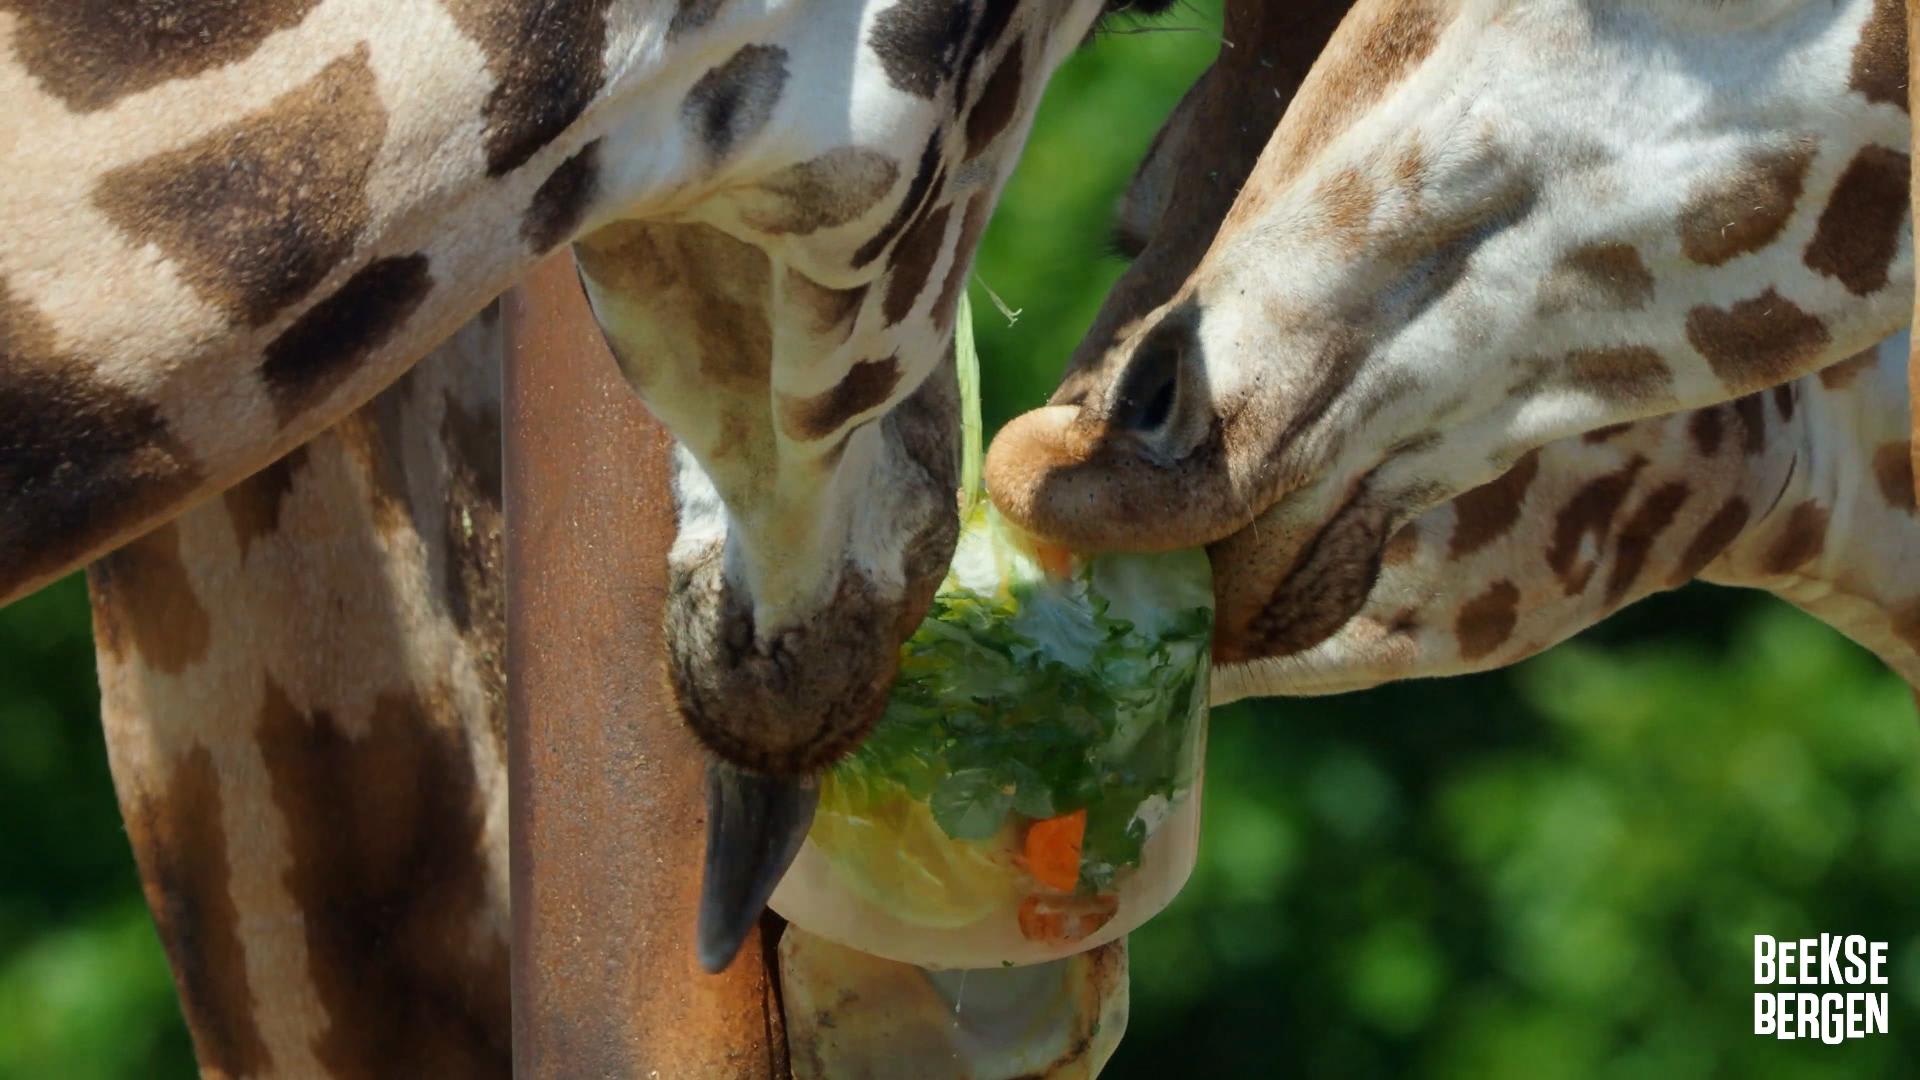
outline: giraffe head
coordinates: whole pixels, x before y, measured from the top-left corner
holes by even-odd
[[[587,184],[627,175],[636,150],[683,165],[643,214],[614,201],[606,219],[584,209],[576,250],[589,298],[623,372],[678,440],[675,486],[679,515],[667,609],[670,672],[688,725],[718,759],[710,774],[709,854],[701,949],[709,968],[726,963],[806,834],[816,793],[810,777],[854,746],[881,714],[903,642],[925,614],[957,536],[960,411],[952,354],[954,312],[980,237],[1022,145],[1047,77],[1106,13],[1153,10],[1162,3],[1085,0],[875,0],[784,16],[749,38],[730,37],[717,17],[711,59],[685,70],[685,93],[663,95],[669,114],[640,113],[579,153]],[[661,153],[660,129],[679,141]]]
[[[1209,545],[1219,605],[1218,659],[1231,665],[1298,653],[1325,639],[1360,609],[1374,585],[1389,536],[1416,514],[1502,474],[1529,450],[1566,435],[1729,398],[1817,369],[1869,346],[1905,323],[1911,298],[1904,14],[1893,0],[1503,4],[1484,0],[1358,0],[1334,32],[1276,126],[1241,130],[1266,144],[1249,174],[1233,172],[1246,153],[1213,135],[1239,114],[1182,110],[1155,150],[1181,158],[1144,166],[1121,225],[1145,250],[1098,318],[1052,403],[1009,424],[988,455],[987,481],[1001,507],[1036,531],[1082,547],[1146,549]],[[1247,34],[1227,33],[1235,49],[1283,68],[1288,27],[1240,11]],[[1215,172],[1247,180],[1224,215],[1180,187]]]

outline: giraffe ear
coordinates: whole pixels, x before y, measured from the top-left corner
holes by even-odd
[[[1908,81],[1907,88],[1910,129],[1910,153],[1920,149],[1920,141],[1913,140],[1912,135],[1920,132],[1920,125],[1916,125],[1916,106],[1920,106],[1920,100],[1916,100],[1916,87],[1920,85],[1915,73],[1920,72],[1920,50],[1913,46],[1920,37],[1920,0],[1906,0]],[[1915,484],[1916,499],[1920,501],[1920,367],[1913,363],[1915,350],[1920,350],[1920,338],[1910,344],[1908,375],[1909,383],[1910,424],[1909,452]],[[1920,210],[1920,171],[1911,171],[1910,176],[1910,198],[1909,229],[1915,229],[1917,220],[1915,210]],[[1920,289],[1916,289],[1915,304],[1916,328],[1920,328]]]

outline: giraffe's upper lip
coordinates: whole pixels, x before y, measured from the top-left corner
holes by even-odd
[[[1049,405],[1018,416],[1001,430],[988,449],[984,467],[985,483],[996,506],[1011,520],[1035,534],[1082,551],[1164,551],[1199,546],[1228,535],[1249,519],[1221,461],[1225,437],[1218,421],[1198,448],[1175,461],[1159,460],[1130,435],[1083,422],[1082,410],[1070,405]]]

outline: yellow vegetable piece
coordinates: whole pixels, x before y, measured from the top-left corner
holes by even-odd
[[[935,821],[926,805],[901,795],[857,803],[830,772],[823,778],[821,799],[809,837],[854,892],[908,924],[943,929],[964,927],[1005,909],[1017,896],[1022,875],[1011,861],[1011,826],[995,837],[976,842],[950,839]]]

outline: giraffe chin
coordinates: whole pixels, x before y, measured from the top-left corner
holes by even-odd
[[[719,758],[738,767],[773,776],[801,776],[829,766],[857,745],[879,718],[897,667],[904,599],[888,597],[857,571],[844,571],[832,597],[809,618],[768,634],[756,626],[751,596],[726,578],[717,545],[713,554],[692,568],[676,568],[668,603],[669,668],[685,722],[695,737]],[[927,604],[921,603],[912,614],[915,621]]]

